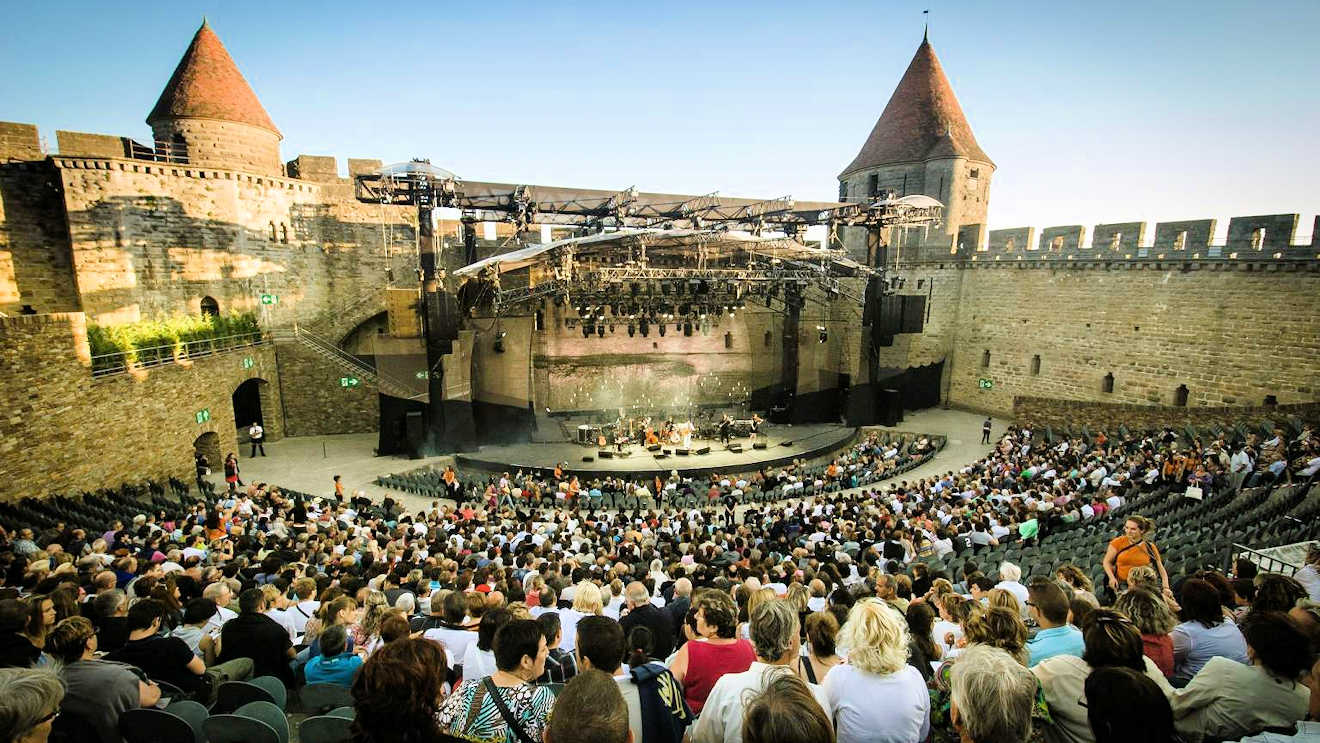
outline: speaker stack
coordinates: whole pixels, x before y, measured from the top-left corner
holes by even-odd
[[[607,450],[598,450],[597,455],[598,459],[610,459],[614,457],[614,452]]]
[[[707,445],[696,450],[695,454],[699,455],[703,455],[711,453],[711,448]]]
[[[764,450],[768,448],[768,443],[759,441],[753,443],[753,449],[758,450]]]

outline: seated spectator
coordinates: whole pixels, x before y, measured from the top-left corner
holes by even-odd
[[[471,740],[494,741],[505,743],[520,743],[524,738],[533,741],[541,739],[554,701],[554,694],[546,687],[532,685],[542,675],[548,650],[540,625],[534,620],[513,620],[503,625],[496,634],[493,646],[497,669],[491,676],[479,677],[469,675],[441,705],[437,718],[443,733]],[[496,694],[511,714],[513,720],[507,720],[500,705],[494,702]],[[522,733],[515,732],[510,725],[516,725]]]
[[[182,640],[197,657],[202,658],[207,665],[214,665],[218,652],[219,633],[212,635],[205,630],[210,618],[215,614],[216,608],[212,600],[201,598],[190,600],[185,606],[181,624],[170,632],[170,636]]]
[[[24,602],[18,599],[2,599],[0,603],[0,667],[28,668],[35,664],[41,656],[41,649],[35,646],[24,632],[28,624],[30,612]]]
[[[693,717],[682,700],[682,689],[670,672],[661,663],[646,663],[623,672],[622,659],[626,650],[623,631],[619,623],[607,617],[587,617],[580,622],[577,629],[576,653],[580,659],[582,669],[592,669],[609,674],[618,686],[627,707],[629,727],[634,743],[679,743]]]
[[[444,697],[444,680],[448,673],[444,651],[438,643],[423,639],[405,638],[381,647],[362,665],[351,686],[354,703],[353,739],[358,743],[438,743],[457,740],[441,733],[437,718],[440,705]]]
[[[497,608],[485,612],[481,617],[477,643],[468,646],[462,661],[462,665],[464,678],[477,679],[494,674],[498,668],[493,650],[494,639],[501,627],[513,620],[513,614],[506,609]]]
[[[564,650],[573,651],[572,643],[576,640],[576,632],[575,628],[578,621],[587,616],[598,616],[603,614],[604,608],[604,600],[600,588],[590,581],[582,580],[573,589],[571,608],[564,609],[559,612],[563,638],[561,644]]]
[[[1156,665],[1143,654],[1140,632],[1128,618],[1112,610],[1102,608],[1092,612],[1083,626],[1085,650],[1081,657],[1067,655],[1055,656],[1031,668],[1042,685],[1053,723],[1045,732],[1046,743],[1091,743],[1094,739],[1089,723],[1085,693],[1086,678],[1097,668],[1124,667],[1144,674],[1155,682],[1167,696],[1174,691]]]
[[[1025,606],[1028,599],[1028,588],[1020,582],[1022,575],[1022,570],[1018,565],[1008,562],[1002,562],[999,568],[1000,582],[994,587],[1010,592],[1016,599],[1025,618]]]
[[[630,582],[625,589],[625,598],[628,612],[619,620],[626,634],[637,626],[644,626],[650,629],[654,644],[652,650],[654,655],[665,659],[673,650],[673,629],[667,612],[651,603],[651,594],[642,582]]]
[[[1225,617],[1218,592],[1208,581],[1194,577],[1183,584],[1180,600],[1182,622],[1171,631],[1174,659],[1174,672],[1172,683],[1179,687],[1186,685],[1212,657],[1222,656],[1242,664],[1249,663],[1244,640],[1236,625]]]
[[[629,743],[634,739],[629,727],[628,709],[618,687],[610,677],[599,671],[587,670],[577,676],[564,687],[555,701],[555,713],[545,731],[543,743]]]
[[[924,741],[929,731],[930,698],[921,674],[907,663],[909,642],[907,625],[903,617],[877,600],[864,598],[854,606],[839,633],[838,643],[848,662],[833,669],[823,682],[824,695],[829,703],[821,705],[832,711],[839,742],[916,743]]]
[[[1037,696],[1037,681],[1030,672],[1006,652],[988,645],[975,645],[961,655],[951,671],[951,697],[950,716],[953,726],[964,743],[1024,743],[1032,736],[1032,718]]]
[[[820,684],[830,671],[843,661],[837,654],[837,637],[839,625],[833,614],[827,611],[817,611],[808,615],[805,624],[806,642],[803,647],[804,651],[799,657],[796,671],[798,676],[808,683]]]
[[[1028,590],[1027,608],[1029,617],[1035,620],[1040,629],[1027,645],[1030,658],[1029,665],[1033,666],[1049,658],[1061,655],[1081,656],[1084,649],[1084,644],[1081,631],[1069,623],[1070,612],[1068,599],[1063,590],[1051,580],[1033,580]]]
[[[1141,633],[1144,654],[1151,659],[1167,678],[1171,678],[1174,671],[1173,640],[1170,633],[1177,624],[1177,620],[1163,599],[1147,589],[1133,588],[1120,594],[1113,608],[1129,617]]]
[[[1299,599],[1308,597],[1307,590],[1294,578],[1276,573],[1265,573],[1258,576],[1255,581],[1255,594],[1251,602],[1251,611],[1280,612],[1286,613],[1294,607]]]
[[[545,635],[549,649],[545,672],[536,683],[565,683],[576,674],[577,668],[573,653],[564,650],[560,647],[562,630],[557,612],[545,612],[536,617],[536,621],[540,624]]]
[[[437,607],[433,602],[433,615],[423,634],[424,638],[440,642],[448,654],[451,664],[461,666],[469,646],[477,642],[479,634],[466,627],[464,622],[467,611],[467,598],[461,591],[452,591],[444,597],[439,607],[443,616],[439,618],[434,616]]]
[[[134,667],[115,662],[96,659],[97,635],[90,621],[81,617],[71,617],[58,623],[48,639],[47,652],[62,664],[60,672],[66,691],[61,713],[76,716],[97,730],[101,743],[120,743],[118,720],[121,713],[128,709],[154,706],[161,697],[160,688]]]
[[[52,723],[59,714],[65,693],[64,685],[55,671],[48,668],[0,668],[0,741],[7,743],[45,743],[50,735]]]
[[[935,614],[933,609],[925,602],[909,604],[905,617],[909,632],[909,663],[920,672],[924,680],[929,681],[933,674],[935,666],[942,658],[942,648],[932,640],[932,636]]]
[[[92,602],[98,637],[98,647],[106,652],[119,648],[127,641],[128,633],[127,618],[128,602],[126,593],[120,589],[116,588],[97,593]]]
[[[253,676],[274,676],[289,686],[293,685],[293,672],[288,662],[296,656],[287,632],[274,620],[264,614],[266,608],[264,597],[260,589],[252,588],[242,592],[239,597],[240,612],[237,617],[225,623],[221,631],[221,648],[219,662],[226,663],[241,658],[249,658],[253,664]]]
[[[1252,612],[1242,625],[1251,665],[1244,665],[1221,655],[1209,659],[1187,686],[1177,691],[1171,699],[1177,731],[1190,743],[1199,743],[1203,740],[1230,740],[1257,733],[1268,727],[1290,725],[1306,717],[1311,691],[1301,683],[1302,674],[1310,669],[1313,661],[1309,640],[1285,614],[1277,612]]]
[[[1084,691],[1087,702],[1087,719],[1096,743],[1181,743],[1174,730],[1173,712],[1168,698],[1163,689],[1144,674],[1130,668],[1118,666],[1097,668],[1086,679]]]
[[[159,634],[165,611],[164,605],[153,599],[144,599],[132,605],[127,616],[129,632],[128,640],[122,647],[107,654],[104,659],[137,667],[151,679],[172,684],[191,697],[201,694],[203,700],[209,701],[209,690],[205,678],[206,667],[202,659],[195,655],[183,640],[173,637],[166,637]]]
[[[308,661],[303,668],[307,684],[325,683],[348,687],[352,686],[354,676],[363,664],[362,658],[347,649],[347,629],[342,625],[333,625],[320,634],[322,653]]]
[[[670,670],[683,687],[685,700],[694,714],[700,714],[708,695],[717,681],[726,674],[741,673],[751,667],[757,656],[750,641],[737,637],[737,610],[731,598],[723,592],[712,590],[698,591],[693,600],[688,622],[697,638],[684,644],[670,665]]]
[[[796,610],[786,602],[776,598],[760,602],[750,618],[750,632],[757,659],[746,672],[725,674],[716,681],[707,698],[691,736],[692,743],[739,743],[742,738],[744,698],[761,692],[776,675],[789,675],[799,653],[799,630]],[[867,599],[876,611],[887,612],[897,627],[902,622],[902,618],[877,599]],[[901,667],[906,668],[906,639],[900,631],[896,639],[903,641],[896,654]],[[823,708],[827,708],[826,698],[820,688],[811,690]],[[914,670],[908,669],[919,681],[920,677]],[[842,666],[830,674],[832,679]],[[699,643],[691,641],[685,647]]]
[[[742,743],[834,743],[836,739],[834,728],[830,718],[812,693],[808,685],[798,678],[781,674],[774,677],[761,692],[749,701],[744,717]]]

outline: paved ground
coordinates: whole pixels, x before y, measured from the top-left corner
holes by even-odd
[[[381,488],[373,483],[377,476],[411,470],[430,465],[444,466],[453,462],[453,456],[432,457],[416,460],[398,456],[376,457],[373,452],[377,442],[377,434],[348,434],[331,436],[294,437],[266,444],[267,457],[248,458],[249,447],[244,446],[240,452],[241,475],[244,481],[270,482],[308,493],[329,495],[333,493],[333,475],[340,474],[347,492],[362,490],[375,501],[388,495],[407,504],[408,508],[420,508],[430,504],[427,499]],[[983,416],[958,410],[932,408],[905,414],[904,422],[888,430],[946,435],[949,443],[929,463],[903,474],[903,479],[912,480],[956,469],[985,455],[990,447],[980,444]],[[997,439],[1007,424],[1005,420],[995,420],[992,436]],[[223,489],[223,480],[217,466],[211,479]]]

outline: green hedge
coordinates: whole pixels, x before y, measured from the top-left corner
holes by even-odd
[[[248,338],[230,338],[260,332],[256,316],[252,313],[232,313],[220,316],[181,316],[110,326],[88,325],[88,337],[95,371],[112,369],[135,363],[150,364],[170,360],[183,353],[183,344],[203,340],[216,340],[212,348],[220,350],[249,342]],[[115,356],[95,357],[123,353],[123,360]]]

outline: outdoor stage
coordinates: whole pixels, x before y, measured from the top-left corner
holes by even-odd
[[[460,469],[476,469],[498,472],[524,470],[552,470],[558,462],[566,462],[569,471],[637,477],[668,473],[674,469],[689,476],[712,472],[731,473],[750,472],[768,466],[778,466],[799,458],[813,458],[827,454],[852,442],[857,434],[857,429],[835,424],[807,424],[789,425],[763,424],[757,440],[768,444],[766,449],[753,449],[749,438],[734,438],[731,443],[742,444],[743,452],[731,452],[718,441],[696,440],[692,442],[693,453],[688,455],[672,455],[662,458],[638,444],[627,448],[627,457],[621,457],[611,448],[611,458],[599,457],[600,449],[570,442],[536,443],[481,446],[478,451],[456,454],[455,460]],[[710,446],[710,453],[696,455],[695,450]],[[663,449],[675,449],[671,444]],[[582,461],[588,456],[593,461]]]

